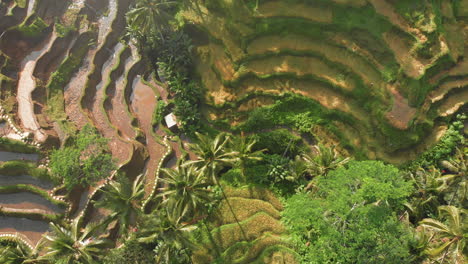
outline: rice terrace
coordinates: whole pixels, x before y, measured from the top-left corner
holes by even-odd
[[[262,264],[468,264],[468,0],[0,0],[0,264],[36,263],[41,264]]]

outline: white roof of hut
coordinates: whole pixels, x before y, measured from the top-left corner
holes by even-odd
[[[166,123],[168,128],[173,128],[171,127],[177,126],[176,118],[174,114],[172,113],[169,114],[165,116],[165,121]]]

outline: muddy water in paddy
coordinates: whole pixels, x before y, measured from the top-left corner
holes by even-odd
[[[111,27],[112,22],[115,18],[117,13],[117,0],[109,0],[109,11],[107,15],[100,18],[98,22],[99,26],[99,28],[98,43],[102,43],[104,40]]]
[[[32,14],[35,4],[36,0],[29,0],[27,12],[27,17],[28,17]]]
[[[113,156],[118,160],[118,164],[121,164],[126,161],[130,157],[132,150],[132,146],[131,144],[120,139],[116,133],[115,129],[111,127],[109,123],[106,115],[103,110],[102,105],[104,98],[104,91],[100,88],[109,81],[109,74],[112,69],[116,64],[118,60],[117,51],[120,51],[123,47],[122,43],[118,43],[114,50],[114,55],[110,57],[108,61],[104,65],[102,71],[102,76],[101,82],[97,85],[95,97],[93,98],[94,102],[89,102],[89,104],[92,104],[90,110],[91,114],[90,118],[93,120],[95,125],[99,130],[106,138],[110,139],[109,146]]]
[[[26,192],[17,192],[19,193],[0,194],[0,206],[8,208],[21,209],[37,209],[44,210],[51,213],[64,211],[62,209],[46,200],[42,197],[38,195],[32,193]]]
[[[47,232],[49,228],[49,224],[47,222],[32,220],[21,218],[10,217],[0,216],[0,233],[8,233],[12,234],[19,233],[25,236],[34,244],[38,242],[42,236],[43,233]]]
[[[18,86],[17,101],[18,99],[18,114],[20,119],[23,126],[24,127],[35,132],[35,136],[36,140],[40,141],[44,141],[46,137],[44,133],[40,131],[40,127],[35,116],[33,103],[31,95],[32,91],[36,88],[36,83],[33,74],[36,64],[38,58],[48,51],[56,38],[55,32],[53,33],[44,44],[40,50],[34,51],[27,56],[23,61],[21,65],[21,71],[19,75]]]
[[[0,151],[0,161],[2,162],[16,160],[25,160],[36,161],[39,159],[39,155],[37,154],[30,154],[20,153],[10,152]]]
[[[144,84],[141,79],[141,76],[137,76],[133,81],[132,89],[132,93],[130,97],[131,109],[135,114],[146,137],[146,143],[150,157],[147,163],[145,172],[146,176],[146,181],[145,190],[147,194],[151,192],[155,176],[155,171],[160,159],[166,150],[165,147],[156,142],[153,135],[152,117],[156,104],[156,95],[152,88]],[[163,133],[159,130],[156,132],[159,136]]]
[[[28,184],[37,186],[46,189],[50,189],[54,186],[49,182],[44,181],[31,177],[33,176],[27,175],[18,175],[14,176],[10,175],[0,175],[0,185],[9,185],[24,184]]]
[[[8,135],[11,131],[11,129],[7,123],[5,122],[0,122],[0,136],[4,136]]]
[[[88,119],[81,108],[81,102],[80,102],[87,79],[88,74],[91,72],[93,64],[93,59],[100,45],[102,44],[105,37],[111,30],[110,26],[115,17],[117,6],[117,0],[110,0],[109,5],[109,13],[105,16],[101,17],[98,22],[99,30],[98,40],[95,47],[89,50],[86,56],[83,60],[82,66],[78,70],[64,89],[65,110],[67,115],[78,128],[82,128],[88,121]],[[83,0],[79,0],[76,6],[81,6]]]
[[[92,59],[96,53],[97,49],[91,49],[87,54],[84,60],[82,65],[76,74],[72,78],[68,84],[64,89],[65,110],[68,116],[75,125],[79,128],[83,127],[88,121],[81,108],[80,99],[84,89],[87,78],[87,74],[90,72],[92,64]]]
[[[125,73],[128,73],[130,69],[134,64],[137,59],[132,56],[126,60],[125,65],[125,69],[122,75],[116,80],[115,85],[115,91],[112,92],[110,103],[106,107],[110,121],[116,126],[125,138],[132,139],[137,135],[131,124],[131,120],[129,115],[127,106],[124,99],[124,91],[126,84]]]
[[[101,71],[101,77],[102,75],[101,81],[96,87],[97,91],[101,90],[102,87],[107,84],[109,77],[109,75],[112,69],[116,64],[118,60],[118,56],[121,51],[124,47],[124,45],[120,42],[118,42],[112,50],[106,50],[109,52],[109,56],[108,60],[104,63],[102,68]],[[98,94],[102,94],[100,93],[98,92]]]

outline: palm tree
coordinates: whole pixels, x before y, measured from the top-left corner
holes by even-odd
[[[38,255],[36,250],[31,248],[19,240],[18,240],[0,248],[0,263],[7,264],[20,264],[35,263],[39,263],[37,259]]]
[[[153,32],[159,33],[162,37],[162,32],[169,26],[169,22],[172,18],[167,12],[167,8],[178,3],[176,1],[164,0],[138,0],[134,8],[132,9],[126,14],[127,18],[127,24],[130,25],[130,29],[139,28],[139,34],[148,36]]]
[[[415,218],[416,222],[420,220],[424,217],[434,212],[436,208],[440,205],[439,198],[440,194],[444,191],[445,188],[444,181],[440,179],[443,177],[440,171],[434,167],[431,167],[427,170],[420,168],[414,173],[410,172],[409,177],[414,184],[416,191],[413,195],[410,201],[405,204],[408,210],[411,214],[411,216]]]
[[[193,165],[183,166],[179,164],[176,169],[163,168],[162,170],[166,177],[160,179],[167,184],[163,191],[157,196],[162,197],[166,197],[162,204],[167,204],[168,207],[179,211],[182,217],[190,213],[194,213],[199,212],[199,209],[210,203],[212,200],[211,191],[207,189],[208,185],[203,174]]]
[[[198,159],[193,161],[189,161],[184,164],[184,166],[188,166],[192,164],[199,166],[202,172],[214,183],[218,186],[221,191],[222,195],[238,225],[245,240],[248,241],[245,232],[236,215],[226,195],[222,186],[217,178],[218,171],[225,166],[233,164],[236,160],[237,152],[228,150],[228,146],[227,145],[230,140],[230,136],[225,133],[218,134],[214,139],[196,132],[196,135],[198,140],[197,144],[191,144],[191,150],[197,155]]]
[[[217,174],[220,168],[226,165],[230,165],[235,162],[237,153],[234,151],[227,151],[227,145],[231,137],[225,133],[221,133],[217,135],[214,139],[196,132],[196,135],[198,140],[196,144],[191,144],[190,147],[194,154],[196,154],[198,158],[197,160],[191,161],[186,162],[184,166],[192,164],[199,166],[202,171],[209,177],[211,181],[217,184],[218,183]]]
[[[51,261],[52,263],[65,264],[92,264],[97,263],[96,260],[101,255],[104,248],[111,244],[107,239],[101,239],[96,236],[103,226],[101,225],[89,225],[81,229],[81,218],[76,218],[71,223],[69,227],[63,227],[53,223],[50,224],[51,229],[51,233],[44,236],[45,249],[44,247],[45,254],[38,259],[42,260]]]
[[[446,188],[445,194],[445,199],[449,205],[463,206],[467,200],[468,194],[468,148],[465,147],[465,150],[463,151],[459,148],[457,148],[454,156],[448,160],[444,160],[440,162],[440,165],[448,170],[452,174],[444,175],[441,180]]]
[[[307,172],[313,177],[321,175],[326,175],[328,172],[344,165],[350,161],[350,157],[344,158],[339,156],[339,155],[335,150],[333,146],[329,148],[321,144],[313,146],[314,155],[304,154],[303,159],[305,160],[308,167]],[[310,189],[314,186],[312,180],[305,189]]]
[[[251,151],[256,143],[256,140],[252,138],[247,139],[243,133],[238,137],[234,137],[231,144],[231,149],[235,154],[235,159],[239,168],[240,168],[242,177],[246,182],[245,167],[247,162],[255,160],[258,161],[263,159],[260,155],[265,150]]]
[[[111,219],[117,219],[120,225],[119,232],[121,233],[125,232],[132,223],[135,222],[136,218],[141,212],[141,201],[144,196],[144,186],[143,175],[137,176],[134,182],[130,183],[126,177],[120,174],[117,181],[112,181],[105,189],[101,189],[104,195],[102,199],[99,200],[94,204],[98,207],[109,209],[112,213],[110,216]]]
[[[426,228],[435,233],[435,235],[431,242],[435,242],[435,244],[424,251],[432,258],[438,259],[442,264],[448,257],[449,263],[466,263],[464,254],[467,250],[466,246],[468,230],[468,222],[466,218],[467,210],[457,208],[453,206],[439,206],[439,216],[443,216],[446,221],[442,222],[437,220],[428,218],[424,219],[420,222],[421,226]]]
[[[190,259],[190,256],[187,251],[196,247],[190,239],[190,233],[198,227],[190,224],[181,223],[181,217],[176,210],[169,210],[166,206],[165,209],[160,210],[151,214],[144,216],[141,225],[141,231],[138,235],[138,241],[142,243],[148,243],[157,245],[155,249],[157,253],[156,259],[156,263],[170,263],[171,258],[181,259],[181,253],[184,253],[186,258]]]

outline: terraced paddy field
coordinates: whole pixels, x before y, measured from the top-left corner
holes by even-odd
[[[5,127],[5,135],[13,140],[20,140],[24,133],[28,133],[27,142],[34,143],[32,148],[44,154],[59,146],[76,131],[89,124],[109,140],[109,149],[117,164],[131,177],[141,173],[146,175],[147,189],[145,197],[149,197],[156,181],[156,169],[167,148],[162,142],[163,133],[154,129],[152,118],[158,93],[152,85],[152,76],[132,43],[127,39],[123,39],[126,25],[125,14],[134,3],[128,0],[94,1],[2,1],[0,3],[1,26],[0,49],[2,113],[6,113],[12,119]],[[92,199],[99,199],[98,190],[107,184],[106,179],[84,189],[78,189],[71,195],[62,196],[57,194],[59,200],[55,200],[56,191],[62,192],[60,184],[56,184],[29,176],[26,170],[22,175],[13,168],[14,176],[7,170],[0,180],[1,184],[2,229],[6,234],[17,233],[35,246],[42,234],[47,231],[49,221],[60,223],[65,219],[84,216],[88,218],[95,214]],[[34,154],[25,154],[2,150],[0,159],[7,168],[9,162],[29,162],[28,166],[47,167],[48,158]],[[149,91],[154,94],[147,97]],[[41,143],[41,149],[35,147]],[[153,106],[142,106],[149,103]]]
[[[280,212],[284,209],[281,203],[275,196],[275,195],[267,190],[257,188],[235,189],[230,188],[226,190],[228,199],[223,201],[211,220],[212,228],[209,233],[204,233],[202,242],[203,246],[200,250],[194,252],[193,263],[212,263],[220,254],[227,263],[297,263],[296,254],[288,241],[287,233],[280,220],[281,219]],[[232,211],[229,210],[228,201],[232,207]]]
[[[217,4],[196,4],[185,12],[184,16],[192,28],[192,37],[197,40],[198,70],[205,89],[206,118],[216,126],[236,130],[260,131],[264,127],[247,128],[241,124],[254,120],[253,110],[275,104],[275,100],[261,100],[266,95],[279,100],[283,94],[291,93],[298,94],[319,103],[323,111],[336,110],[335,120],[341,122],[340,126],[334,125],[332,120],[316,125],[337,136],[342,142],[360,142],[346,147],[349,151],[397,163],[403,163],[409,158],[405,154],[411,149],[418,148],[421,152],[435,143],[437,138],[425,139],[448,118],[463,110],[467,102],[464,96],[466,74],[465,51],[467,40],[466,15],[460,6],[467,5],[452,6],[448,0],[432,5],[428,3],[401,4],[396,1],[376,0],[372,1],[317,1],[309,4],[302,1],[255,1],[235,2],[221,1]],[[349,137],[344,130],[360,130],[359,134]],[[459,88],[458,96],[449,96]],[[300,112],[308,112],[306,105]],[[245,107],[252,100],[250,109]],[[272,127],[280,124],[268,123]]]
[[[112,240],[116,250],[138,235],[141,215],[162,216],[158,212],[171,197],[163,192],[176,185],[163,178],[169,175],[162,168],[178,168],[179,163],[210,164],[198,169],[204,176],[202,187],[212,197],[223,188],[211,176],[229,174],[239,166],[254,166],[254,176],[239,174],[252,184],[222,181],[225,193],[203,213],[190,209],[180,210],[194,219],[178,218],[178,224],[197,224],[195,247],[186,251],[177,246],[167,249],[157,243],[168,238],[162,235],[150,243],[159,257],[168,254],[190,255],[191,263],[300,263],[301,257],[282,218],[284,201],[288,198],[283,189],[266,182],[266,174],[272,174],[273,162],[283,162],[279,167],[290,169],[292,163],[320,146],[332,146],[340,155],[359,160],[376,159],[403,168],[451,135],[457,117],[467,113],[468,93],[468,0],[449,1],[345,0],[243,0],[205,0],[181,1],[177,4],[153,0],[0,0],[0,246],[4,238],[34,248],[44,235],[54,234],[54,225],[70,228],[77,222],[81,233],[86,225],[105,223],[106,227],[98,237]],[[72,187],[66,176],[58,176],[50,164],[57,150],[75,151],[82,142],[78,135],[89,128],[100,139],[106,139],[103,152],[111,158],[98,165],[85,163],[97,151],[91,147],[69,162],[91,170],[92,176],[109,169],[108,173],[89,182],[81,181],[84,175],[76,175]],[[237,136],[258,140],[250,151],[263,151],[261,158],[223,160],[205,156],[194,146],[202,141],[194,132],[212,136],[224,132],[233,134],[222,144],[235,149]],[[127,222],[119,218],[115,212],[103,206],[113,187],[128,193],[137,189],[137,179],[142,179],[142,192],[129,197],[121,208],[129,207]],[[168,63],[156,59],[163,57],[164,41],[174,41],[170,62],[190,65],[169,77],[164,74]],[[177,45],[186,35],[189,40],[187,61],[177,61]],[[168,129],[166,114],[175,113],[178,128]],[[145,22],[153,14],[149,36],[133,33],[147,30]],[[182,33],[179,39],[164,39],[172,30]],[[136,26],[129,22],[136,11],[148,12],[136,18]],[[163,40],[161,47],[145,45],[155,39]],[[124,185],[115,185],[123,174],[127,180]],[[268,160],[271,164],[258,165],[253,161]],[[311,181],[310,170],[303,169],[308,176],[302,181]],[[282,181],[286,189],[295,187],[287,181]],[[101,263],[124,263],[120,259]],[[313,188],[305,183],[301,191]],[[223,142],[210,138],[212,144]],[[265,142],[279,148],[273,150]],[[181,113],[188,114],[188,122]]]

